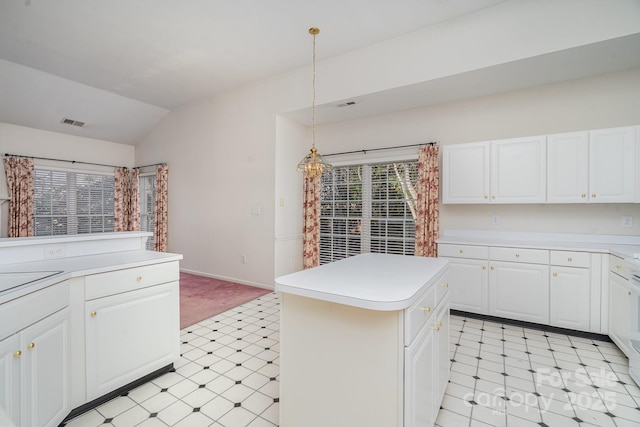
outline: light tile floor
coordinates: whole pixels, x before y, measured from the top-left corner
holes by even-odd
[[[458,316],[451,316],[451,376],[436,424],[441,427],[474,427],[497,426],[521,427],[592,426],[640,426],[640,390],[628,375],[628,361],[614,344]],[[277,294],[271,293],[182,330],[182,358],[175,365],[175,372],[168,373],[67,422],[65,427],[132,426],[155,426],[272,427],[278,424],[279,398],[279,302]]]

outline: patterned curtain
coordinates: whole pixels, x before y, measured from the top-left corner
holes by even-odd
[[[131,181],[129,168],[115,168],[114,173],[114,230],[117,232],[129,231],[129,225],[131,210]]]
[[[305,270],[319,265],[320,237],[320,205],[321,183],[321,177],[312,178],[308,177],[304,177],[303,188],[304,193],[303,202],[303,212],[304,216],[303,233],[303,266]]]
[[[168,166],[164,164],[162,165],[158,165],[156,169],[155,186],[155,199],[154,214],[155,218],[154,227],[154,251],[166,252],[167,250],[168,225],[167,221],[168,207]]]
[[[131,173],[130,207],[129,224],[129,231],[140,231],[140,201],[139,180],[139,176],[140,172],[138,168],[134,168]]]
[[[28,237],[34,235],[34,164],[32,159],[15,157],[5,157],[3,160],[6,177],[9,200],[8,237]]]
[[[416,256],[437,257],[437,246],[436,241],[439,234],[439,174],[438,157],[439,147],[434,145],[432,146],[424,146],[420,148],[418,159],[418,186],[417,209],[416,228],[415,251]]]

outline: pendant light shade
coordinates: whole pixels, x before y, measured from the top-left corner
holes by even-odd
[[[312,70],[313,74],[312,83],[312,146],[309,153],[300,161],[297,167],[297,171],[303,173],[305,177],[313,178],[321,176],[323,172],[331,170],[332,166],[324,160],[315,147],[315,110],[316,90],[315,86],[316,78],[316,36],[320,31],[317,27],[311,27],[308,32],[313,36]]]

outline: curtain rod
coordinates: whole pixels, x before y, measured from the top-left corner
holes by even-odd
[[[325,154],[321,155],[324,157],[340,155],[348,154],[361,153],[366,155],[368,151],[374,151],[387,150],[403,148],[423,146],[424,145],[430,145],[432,146],[437,145],[437,142],[430,142],[426,143],[422,143],[398,146],[367,149],[350,151],[344,152]]]
[[[134,167],[133,169],[139,169],[149,167],[162,165],[166,165],[165,161],[160,163],[151,164],[147,165]]]
[[[13,157],[26,158],[51,161],[66,162],[74,164],[81,164],[99,166],[105,167],[122,168],[126,168],[126,166],[118,166],[96,163],[79,161],[60,159],[41,157],[33,156],[19,155],[4,153],[4,157]]]

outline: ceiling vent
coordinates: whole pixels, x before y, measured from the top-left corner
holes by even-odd
[[[82,127],[85,125],[85,122],[78,121],[66,118],[63,118],[61,121],[62,124],[73,125],[73,126]]]

